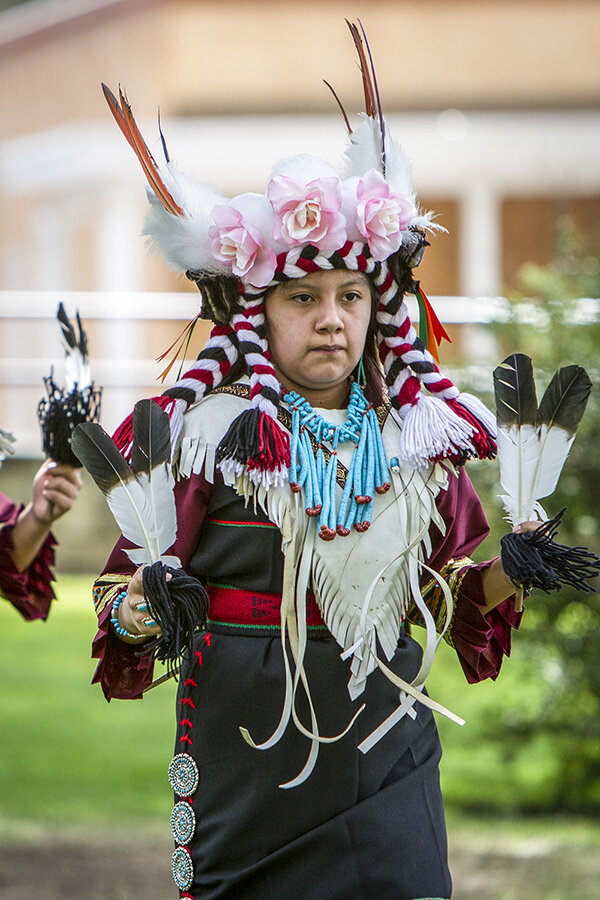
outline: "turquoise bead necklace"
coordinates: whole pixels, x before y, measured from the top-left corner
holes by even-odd
[[[385,493],[390,487],[391,480],[379,424],[374,408],[366,399],[358,380],[352,383],[345,422],[341,425],[328,422],[312,408],[309,402],[295,391],[288,392],[283,398],[292,412],[291,462],[289,472],[290,488],[296,492],[305,491],[305,507],[307,515],[318,518],[319,536],[324,540],[333,540],[336,535],[347,536],[353,526],[358,532],[366,531],[370,524],[375,493]],[[338,504],[336,488],[337,480],[338,445],[345,442],[353,442],[355,446],[343,491]],[[325,458],[324,445],[325,440],[331,445],[329,460]],[[314,453],[311,433],[318,447]]]

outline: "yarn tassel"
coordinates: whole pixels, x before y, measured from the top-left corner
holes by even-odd
[[[412,405],[402,421],[394,409],[392,413],[401,426],[400,453],[402,461],[417,469],[428,466],[433,460],[447,458],[457,461],[474,455],[472,440],[475,427],[467,420],[467,416],[459,416],[452,408],[449,402],[445,402],[436,397],[420,394],[416,403]]]
[[[471,452],[467,455],[482,459],[491,459],[496,456],[497,446],[493,436],[494,430],[490,435],[483,422],[460,400],[464,399],[461,394],[460,399],[451,400],[446,401],[448,406],[461,418],[471,425],[473,431],[471,441]],[[470,405],[475,406],[472,402],[477,400],[472,396]]]
[[[255,407],[241,413],[233,422],[216,449],[216,463],[223,472],[232,469],[239,475],[245,468],[251,481],[267,488],[274,484],[281,484],[286,479],[290,463],[290,445],[288,436],[274,419]]]

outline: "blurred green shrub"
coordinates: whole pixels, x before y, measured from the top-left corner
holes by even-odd
[[[540,746],[544,746],[544,760],[538,756],[540,770],[546,770],[542,781],[530,777],[530,787],[521,783],[518,804],[522,809],[563,810],[590,813],[600,811],[600,594],[565,590],[547,595],[537,591],[529,600],[520,633],[515,639],[521,679],[520,691],[496,694],[492,716],[483,716],[478,726],[481,738],[502,742],[504,763],[518,768],[527,762],[534,771]],[[520,291],[509,297],[510,313],[507,322],[493,326],[503,356],[521,351],[532,357],[539,398],[557,367],[574,362],[586,367],[594,385],[588,407],[555,494],[542,504],[550,517],[565,505],[569,508],[556,540],[573,545],[584,545],[600,555],[600,402],[598,389],[600,365],[600,304],[585,298],[600,298],[600,233],[588,237],[577,232],[569,218],[558,222],[555,259],[546,266],[527,264],[520,272]],[[488,466],[486,471],[475,470],[473,479],[487,509],[497,503],[498,484]]]

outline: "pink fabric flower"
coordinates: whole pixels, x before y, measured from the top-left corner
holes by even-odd
[[[323,252],[332,252],[343,246],[346,240],[346,219],[340,212],[342,197],[341,183],[337,177],[327,177],[317,178],[303,186],[287,176],[277,175],[272,178],[267,189],[267,195],[276,214],[274,233],[275,239],[290,247],[310,243]]]
[[[211,213],[214,225],[209,228],[209,236],[212,252],[216,259],[230,266],[234,274],[258,288],[268,285],[272,279],[276,264],[276,256],[274,251],[264,245],[260,232],[244,220],[243,214],[231,206],[215,206]]]
[[[381,261],[386,259],[399,248],[402,241],[402,234],[416,215],[416,210],[412,202],[401,194],[391,192],[388,184],[380,173],[371,168],[360,180],[357,187],[356,225],[362,236],[366,239],[374,259]]]

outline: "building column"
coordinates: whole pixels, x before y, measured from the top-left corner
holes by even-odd
[[[460,198],[460,291],[463,296],[472,297],[488,297],[501,295],[503,290],[501,231],[501,205],[499,197],[487,183],[470,184],[468,191]]]

